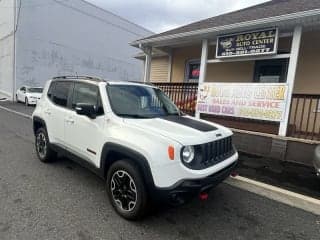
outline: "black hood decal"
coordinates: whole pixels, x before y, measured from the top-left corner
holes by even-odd
[[[171,115],[167,116],[161,117],[161,119],[169,121],[186,126],[192,128],[196,129],[200,131],[207,132],[217,130],[217,128],[211,125],[195,120],[186,117],[175,115]]]

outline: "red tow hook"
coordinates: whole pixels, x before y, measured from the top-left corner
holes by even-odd
[[[199,194],[199,199],[202,201],[206,201],[208,198],[208,193],[204,192],[203,192]]]
[[[230,176],[233,177],[237,177],[238,175],[238,173],[234,171],[235,172],[231,172]]]

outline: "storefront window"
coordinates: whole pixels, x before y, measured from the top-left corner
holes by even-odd
[[[275,59],[273,60],[266,60],[256,61],[255,64],[254,80],[255,82],[268,83],[277,83],[286,82],[288,65],[288,59]]]
[[[188,81],[197,81],[199,80],[200,68],[200,60],[191,60],[187,62],[186,67],[186,75],[185,80]]]

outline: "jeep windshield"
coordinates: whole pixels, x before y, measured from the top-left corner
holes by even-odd
[[[107,85],[107,91],[111,107],[114,113],[121,117],[130,118],[154,118],[163,116],[174,115],[180,115],[180,112],[176,105],[159,89],[146,86],[138,85],[129,85],[115,84],[113,85]]]

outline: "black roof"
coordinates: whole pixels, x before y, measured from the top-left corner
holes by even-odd
[[[273,0],[264,3],[240,10],[217,16],[206,19],[196,22],[164,32],[146,37],[136,41],[145,40],[165,36],[198,30],[216,27],[228,25],[238,23],[256,20],[264,18],[274,17],[289,14],[311,10],[320,9],[320,0]]]

